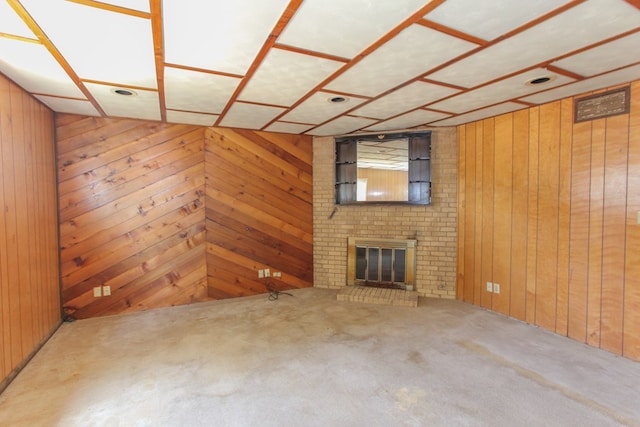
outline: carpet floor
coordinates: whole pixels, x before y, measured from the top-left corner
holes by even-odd
[[[293,296],[284,295],[272,302],[264,295],[65,323],[0,396],[0,426],[461,426],[591,426],[640,425],[640,364],[459,301],[421,298],[417,308],[337,301],[335,290],[313,288],[292,291]]]

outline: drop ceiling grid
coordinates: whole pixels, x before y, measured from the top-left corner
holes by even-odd
[[[164,40],[165,62],[222,72],[244,75],[251,65],[287,6],[287,0],[260,0],[226,1],[194,0],[186,2],[182,0],[163,0]]]
[[[489,41],[493,40],[557,8],[569,2],[569,0],[547,0],[525,1],[503,0],[448,0],[423,18],[441,24],[453,29],[464,32],[479,38]]]
[[[278,107],[243,103],[236,102],[231,107],[220,123],[221,126],[255,129],[261,129],[283,112],[286,109]]]
[[[412,25],[404,30],[397,36],[383,45],[325,86],[328,89],[341,92],[373,97],[423,74],[430,69],[457,56],[477,47],[477,45],[420,25]]]
[[[430,103],[454,94],[461,91],[448,87],[420,81],[416,81],[393,92],[377,99],[351,112],[354,115],[380,119],[385,119]]]
[[[157,88],[155,63],[151,25],[150,20],[113,12],[70,2],[27,0],[21,0],[22,4],[31,15],[81,79],[106,82],[117,82],[123,85],[151,88]],[[64,18],[69,16],[75,17],[72,21]]]
[[[0,61],[2,72],[29,92],[39,94],[44,94],[74,98],[85,98],[83,93],[55,59],[50,54],[45,46],[39,43],[34,43],[0,37],[0,51],[2,55]]]
[[[353,58],[366,48],[385,35],[402,21],[408,18],[426,4],[424,0],[401,0],[373,2],[369,0],[305,0],[292,20],[279,37],[279,42],[288,45],[347,58]]]
[[[230,77],[207,73],[170,67],[164,67],[165,101],[168,109],[183,110],[206,113],[220,113],[224,108],[240,82],[239,78]]]
[[[580,4],[533,27],[484,49],[473,55],[452,64],[429,75],[431,79],[469,88],[556,58],[607,38],[615,36],[640,26],[640,15],[634,7],[623,1],[615,2],[608,0],[592,0]],[[580,26],[576,28],[575,22],[579,22]]]
[[[286,106],[291,106],[317,85],[344,65],[343,63],[332,61],[309,55],[296,53],[276,48],[269,51],[257,70],[244,88],[238,99],[253,102]]]
[[[326,136],[346,134],[368,126],[376,122],[374,120],[365,118],[346,116],[342,116],[315,128],[307,132],[307,134],[318,136]]]
[[[102,2],[122,7],[126,8],[140,11],[148,13],[150,12],[150,7],[149,0],[109,0],[107,1],[101,0]]]
[[[326,92],[317,92],[298,106],[290,111],[279,119],[286,121],[318,125],[339,115],[354,108],[367,100],[363,98],[350,97],[347,102],[339,103],[332,103],[328,100],[336,95]]]
[[[456,113],[462,113],[480,108],[488,104],[496,104],[505,101],[518,98],[524,95],[540,91],[544,88],[554,87],[575,81],[568,77],[542,69],[537,68],[496,82],[449,98],[429,105],[429,108]],[[544,76],[552,77],[551,81],[541,86],[531,85],[525,84],[531,80]]]
[[[39,95],[35,95],[35,97],[46,105],[51,109],[58,112],[90,116],[100,116],[100,114],[91,103],[87,100],[72,99]]]
[[[265,129],[266,131],[280,133],[292,133],[296,134],[303,133],[312,128],[314,126],[312,125],[283,122],[274,122]]]

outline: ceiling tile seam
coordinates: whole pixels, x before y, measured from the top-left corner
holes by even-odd
[[[138,10],[112,4],[102,2],[94,0],[67,0],[67,1],[81,5],[95,8],[115,13],[118,13],[136,17],[146,19],[150,19],[151,15],[150,13]]]
[[[351,59],[319,52],[314,51],[284,44],[276,43],[273,48],[295,53],[314,57],[333,61],[337,62],[348,63]]]
[[[133,85],[124,85],[120,83],[108,82],[106,81],[89,79],[79,78],[84,83],[96,84],[105,86],[109,86],[119,88],[125,88],[130,89],[147,91],[158,92],[158,88],[153,88],[141,86]]]
[[[164,66],[170,68],[180,69],[181,70],[197,72],[214,75],[225,77],[237,78],[240,79],[244,78],[244,75],[237,74],[218,71],[189,66],[183,65],[164,62]]]
[[[216,113],[210,112],[206,112],[191,110],[187,110],[171,108],[166,108],[166,111],[178,112],[185,113],[193,114],[210,115],[219,115]]]
[[[423,82],[441,86],[450,88],[463,91],[468,89],[468,88],[461,86],[444,82],[439,81],[430,79],[423,77],[422,77],[417,80],[419,81],[423,81]]]
[[[280,115],[275,117],[271,122],[267,123],[263,130],[300,105],[316,93],[322,90],[328,84],[347,71],[384,44],[391,40],[401,32],[412,25],[418,22],[425,15],[446,1],[444,0],[435,0],[421,8],[416,12],[397,25],[388,32],[379,38],[357,55],[350,61],[317,85]]]
[[[245,100],[236,100],[235,103],[238,104],[244,104],[262,106],[280,108],[288,108],[288,106],[275,104],[265,103],[253,101]]]
[[[161,121],[166,122],[166,102],[164,82],[164,40],[163,33],[162,10],[162,5],[161,0],[150,0],[149,2],[151,14],[151,21],[153,44],[156,73],[156,79],[158,91],[158,99],[160,111]]]
[[[327,89],[321,89],[314,93],[324,92],[324,93],[336,95],[362,99],[367,100],[371,100],[374,98],[372,97],[363,95],[355,94],[339,91]]]
[[[71,100],[89,102],[89,100],[85,98],[80,98],[68,96],[54,95],[45,93],[35,92],[31,92],[29,93],[33,96],[44,96],[52,98],[61,99]]]
[[[19,41],[24,42],[38,44],[43,44],[40,40],[22,36],[12,34],[8,33],[0,32],[0,37],[3,38]]]
[[[269,51],[275,44],[277,39],[288,23],[293,17],[295,13],[301,5],[303,0],[290,0],[289,3],[265,41],[265,42],[251,64],[244,77],[239,83],[234,92],[221,112],[214,125],[218,127],[228,112],[257,70],[259,66],[264,60]]]
[[[297,124],[302,125],[314,126],[313,124],[309,123],[299,122],[284,120],[280,120],[279,123]]]
[[[578,81],[581,80],[585,79],[585,76],[570,71],[556,66],[554,66],[549,63],[549,64],[545,65],[544,68],[551,72],[571,78]]]
[[[478,45],[483,46],[487,45],[490,41],[485,40],[463,32],[454,29],[438,23],[431,21],[427,19],[423,18],[416,23],[418,24],[453,37],[461,39]]]
[[[8,3],[27,26],[36,36],[71,79],[92,104],[95,109],[101,116],[106,117],[106,113],[97,100],[84,84],[68,62],[32,17],[18,0],[7,0]]]

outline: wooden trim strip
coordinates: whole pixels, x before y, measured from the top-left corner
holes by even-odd
[[[276,44],[272,47],[274,48],[291,52],[320,58],[339,62],[348,63],[350,59],[333,55],[320,52],[314,51],[283,44]]]
[[[106,116],[105,112],[90,91],[86,87],[74,70],[39,26],[18,0],[7,0],[8,3],[47,49],[68,75],[102,116]]]
[[[140,86],[126,85],[119,83],[110,82],[98,80],[88,79],[80,79],[81,82],[93,84],[97,84],[107,86],[111,86],[119,88],[124,88],[129,89],[149,91],[155,92],[159,89]]]
[[[443,33],[478,45],[483,46],[487,45],[489,41],[476,37],[467,33],[462,32],[427,19],[421,19],[416,23],[426,27]]]
[[[554,58],[545,62],[550,64],[560,60],[583,52],[617,40],[633,34],[640,32],[640,28],[636,28],[617,35],[597,42],[583,47]]]
[[[638,9],[640,9],[640,0],[626,0],[626,2],[635,7]]]
[[[84,98],[80,98],[67,96],[55,95],[45,93],[35,92],[30,92],[30,95],[35,96],[44,96],[54,98],[71,100],[75,100],[88,102],[88,100]]]
[[[224,117],[238,97],[266,56],[269,50],[274,46],[277,39],[295,13],[301,5],[303,0],[291,0],[270,34],[242,80],[239,84],[224,108],[214,126],[218,126]]]
[[[7,33],[0,32],[0,37],[19,41],[38,44],[42,44],[40,40],[16,35]]]
[[[222,76],[227,77],[231,77],[241,79],[245,76],[237,74],[223,72],[200,68],[183,65],[176,64],[170,63],[164,63],[164,66],[167,67],[185,70],[188,71],[192,71]]]
[[[146,12],[137,10],[115,5],[93,0],[67,0],[67,1],[78,4],[82,5],[96,8],[112,12],[119,13],[141,18],[148,19],[152,16]]]
[[[160,0],[150,0],[151,20],[155,63],[160,112],[162,121],[166,123],[166,102],[164,82],[164,50],[162,12],[162,4]]]
[[[187,113],[197,114],[206,115],[218,115],[218,113],[209,112],[195,111],[191,110],[187,110],[171,108],[166,108],[166,111],[182,112]]]
[[[343,96],[368,100],[371,100],[375,98],[367,96],[343,92],[342,91],[338,91],[326,89],[323,89],[318,92],[321,92]]]
[[[585,79],[585,77],[581,75],[562,68],[551,65],[547,65],[545,68],[549,71],[558,74],[571,78],[575,80],[581,80]]]
[[[264,103],[252,101],[240,100],[236,100],[236,103],[254,105],[270,107],[281,108],[288,108],[287,106],[274,104]]]
[[[465,91],[469,89],[465,87],[452,84],[438,81],[429,79],[424,77],[416,80],[417,81],[422,81],[428,83],[442,86],[447,87],[458,90]]]

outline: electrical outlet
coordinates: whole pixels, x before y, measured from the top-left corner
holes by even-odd
[[[273,278],[274,277],[280,278],[281,276],[281,272],[274,272],[273,274]]]
[[[102,292],[103,296],[110,296],[111,294],[111,290],[110,286],[103,286],[102,288]]]
[[[264,271],[263,269],[259,269],[258,272],[258,277],[260,278],[264,278],[265,276]]]
[[[497,294],[500,294],[500,284],[496,283],[493,283],[493,292]]]
[[[102,295],[102,287],[94,287],[93,290],[93,296],[96,297],[101,297]]]
[[[270,268],[269,270],[268,268],[264,270],[264,277],[268,277],[266,278],[270,277]]]
[[[487,292],[493,292],[493,283],[491,282],[487,282],[486,284],[486,288]]]

